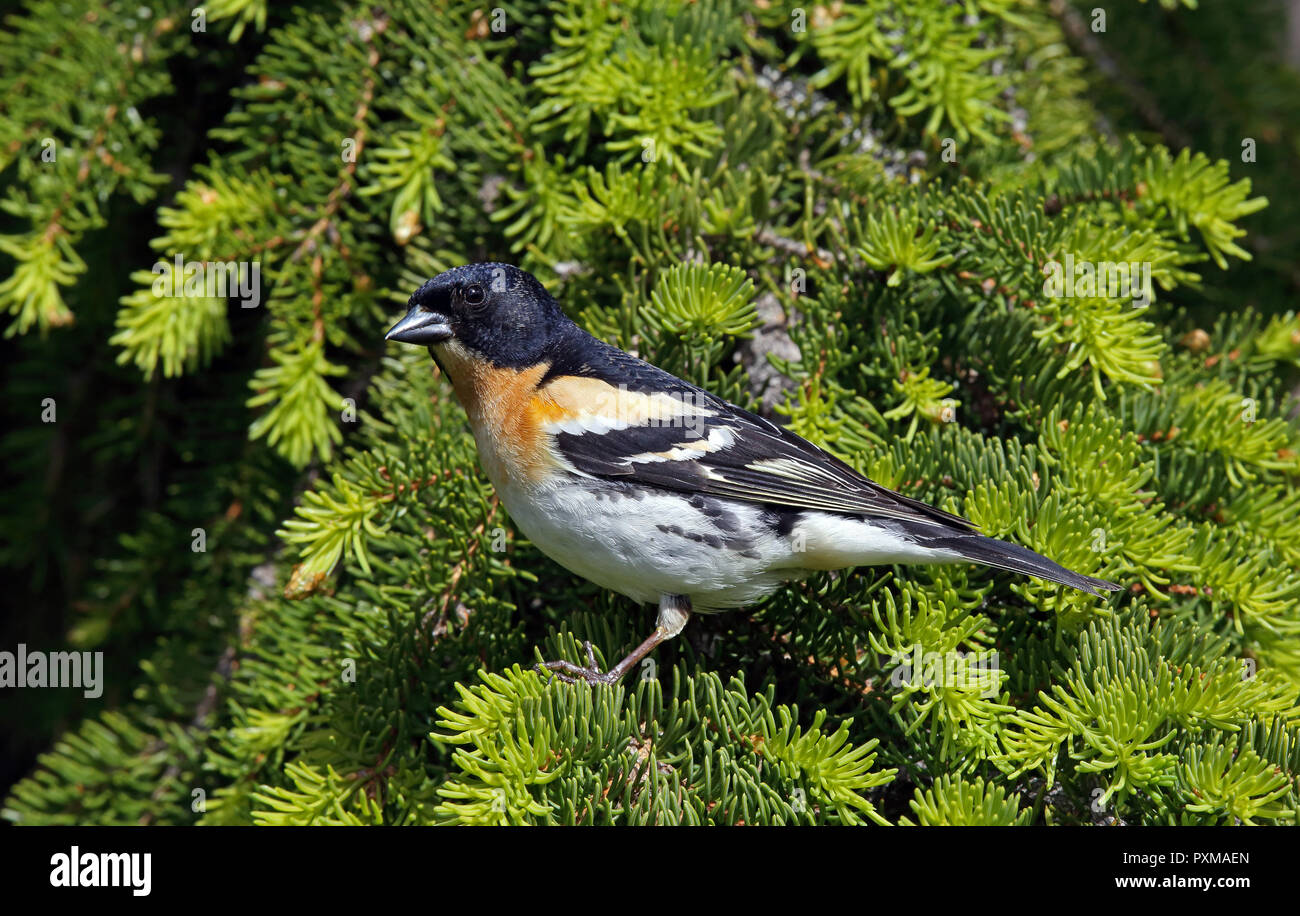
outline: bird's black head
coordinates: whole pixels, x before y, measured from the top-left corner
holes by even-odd
[[[386,333],[386,339],[437,348],[439,344],[454,342],[493,365],[504,368],[523,368],[541,361],[554,335],[569,323],[555,301],[532,275],[516,267],[499,263],[478,263],[450,269],[426,282],[409,300],[407,315]]]

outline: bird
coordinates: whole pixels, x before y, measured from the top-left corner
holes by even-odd
[[[593,336],[577,325],[533,275],[511,264],[487,262],[454,267],[425,282],[409,299],[406,315],[386,333],[386,340],[427,347],[465,411],[483,469],[517,528],[546,556],[575,574],[642,604],[658,603],[655,631],[614,666],[601,671],[588,642],[586,665],[566,660],[541,662],[539,667],[564,681],[612,685],[664,641],[679,635],[693,613],[714,613],[755,604],[787,584],[819,571],[883,564],[975,563],[1035,577],[1100,596],[1121,586],[1074,572],[1022,546],[982,535],[970,521],[893,491],[869,479],[847,463],[782,426],[763,418]]]

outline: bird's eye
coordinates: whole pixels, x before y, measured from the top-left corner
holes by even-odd
[[[472,284],[464,288],[462,295],[464,302],[471,306],[479,306],[483,304],[485,300],[485,294],[482,286],[476,284]]]

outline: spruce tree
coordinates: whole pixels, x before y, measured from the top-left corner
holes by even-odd
[[[1293,394],[1300,357],[1296,288],[1299,79],[1282,61],[1280,5],[1184,0],[1093,9],[1056,0],[873,0],[800,6],[786,0],[555,0],[273,4],[266,1],[29,3],[0,29],[0,310],[5,320],[3,563],[15,606],[0,646],[105,652],[105,694],[5,689],[14,748],[3,817],[17,824],[1294,824],[1300,795],[1300,433]],[[482,472],[461,408],[424,351],[382,342],[413,289],[445,268],[480,260],[510,261],[536,274],[588,331],[811,439],[874,479],[1126,590],[1106,600],[976,566],[882,567],[815,575],[754,608],[701,618],[613,689],[548,680],[532,668],[542,658],[617,660],[651,628],[654,613],[572,576],[517,533]],[[187,265],[257,265],[258,300],[185,285]],[[1106,272],[1064,272],[1078,265],[1138,265],[1124,289]]]

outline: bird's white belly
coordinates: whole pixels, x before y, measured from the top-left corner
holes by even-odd
[[[759,505],[739,501],[697,497],[648,488],[605,486],[592,482],[582,485],[565,478],[525,491],[497,486],[500,497],[519,529],[547,556],[583,578],[640,602],[657,602],[662,595],[686,595],[700,612],[751,605],[777,590],[783,583],[814,571],[883,563],[948,562],[947,552],[928,550],[884,526],[850,517],[813,511],[803,512],[787,533],[778,533]]]
[[[568,481],[534,489],[525,497],[498,487],[503,502],[519,529],[545,554],[574,573],[640,602],[656,602],[665,594],[687,595],[697,611],[733,607],[755,602],[800,573],[788,565],[792,554],[788,538],[778,536],[762,519],[760,507],[729,501],[697,500],[701,507],[693,506],[684,495],[650,489],[579,486]]]

